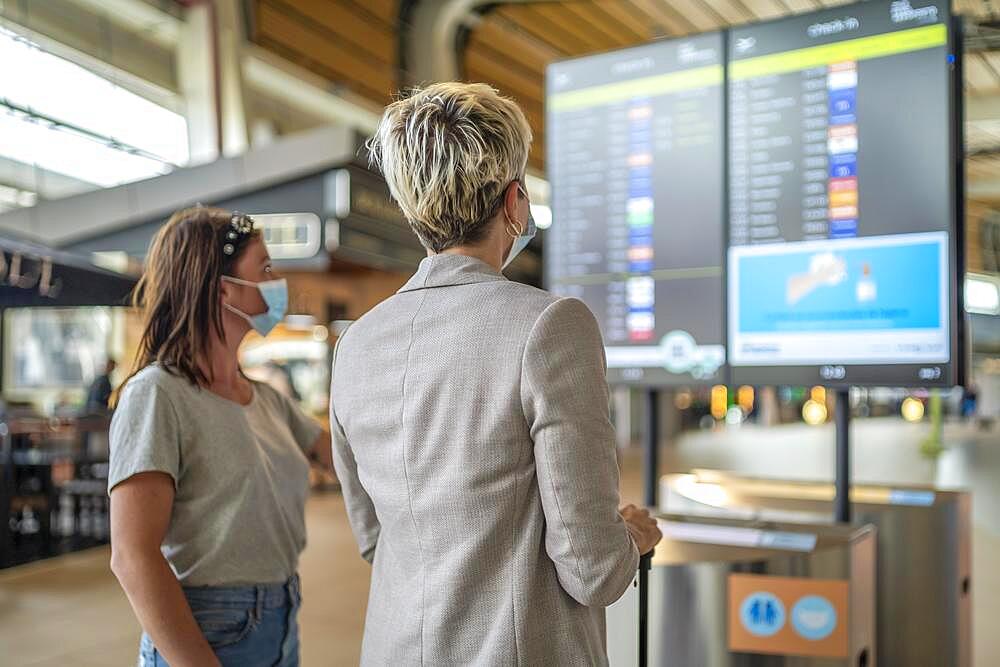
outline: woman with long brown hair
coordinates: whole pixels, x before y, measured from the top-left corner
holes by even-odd
[[[305,541],[304,506],[308,491],[309,457],[331,466],[329,435],[278,391],[248,379],[240,370],[237,347],[252,328],[265,336],[283,316],[287,301],[287,283],[274,277],[268,252],[250,217],[213,208],[197,207],[176,212],[154,238],[134,300],[145,318],[136,366],[122,390],[112,424],[110,473],[112,566],[144,630],[140,648],[140,665],[298,666],[297,612],[301,600],[296,569]]]

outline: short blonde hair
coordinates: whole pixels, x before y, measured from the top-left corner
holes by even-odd
[[[424,246],[436,252],[481,240],[488,222],[499,211],[505,187],[524,176],[532,133],[525,116],[517,104],[486,84],[448,82],[433,84],[415,91],[386,107],[374,136],[368,143],[372,164],[381,168],[391,193]]]

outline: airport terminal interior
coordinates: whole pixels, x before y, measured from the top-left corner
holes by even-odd
[[[294,434],[342,432],[330,413],[336,344],[354,323],[402,289],[429,255],[386,180],[373,142],[386,106],[436,82],[484,83],[518,105],[532,131],[525,172],[517,178],[538,233],[502,271],[507,279],[584,303],[601,331],[611,427],[599,433],[620,467],[620,503],[648,508],[663,537],[620,598],[607,606],[604,651],[611,667],[995,667],[1000,661],[1000,311],[1000,4],[988,0],[178,0],[0,0],[0,667],[167,665],[141,638],[146,630],[169,654],[169,623],[143,624],[121,562],[112,571],[112,510],[119,389],[137,368],[150,335],[135,297],[149,283],[151,245],[176,210],[221,210],[233,215],[221,253],[233,255],[251,224],[288,288],[281,321],[250,332],[238,347],[238,370],[306,419]],[[375,569],[361,556],[352,502],[372,470],[343,479],[329,463],[330,444],[309,463],[298,630],[302,666],[379,664],[362,642],[388,614],[365,616],[386,556],[375,550]],[[204,502],[183,516],[210,542],[224,512]],[[509,664],[488,652],[446,664]],[[222,657],[222,665],[279,664]],[[357,384],[383,387],[386,379],[368,376]],[[385,468],[398,446],[386,439]],[[235,644],[253,639],[249,625]]]

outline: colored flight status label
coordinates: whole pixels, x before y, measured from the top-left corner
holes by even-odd
[[[731,574],[729,578],[729,647],[731,651],[763,654],[839,658],[847,658],[849,651],[848,615],[849,607],[849,586],[848,581],[738,574]]]
[[[653,157],[652,107],[648,99],[639,98],[632,101],[627,115],[629,123],[629,153],[627,158],[628,172],[628,198],[626,202],[626,220],[629,230],[628,260],[630,277],[627,283],[627,299],[628,313],[625,324],[630,342],[642,342],[653,340],[655,325],[655,291],[649,283],[648,275],[654,268],[654,251],[652,235],[654,216],[654,203],[652,183]]]
[[[831,159],[836,159],[846,171],[855,171],[859,146],[856,111],[858,79],[857,63],[852,61],[829,64],[827,79],[829,102],[828,152]],[[844,238],[857,236],[858,208],[858,179],[856,173],[852,176],[831,175],[828,182],[829,232],[831,238]]]

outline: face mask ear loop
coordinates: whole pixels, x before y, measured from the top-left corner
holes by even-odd
[[[246,321],[253,327],[253,321],[251,316],[236,308],[227,303],[222,303],[223,307]],[[242,279],[224,275],[220,277],[222,281],[227,281],[235,284],[247,286],[256,286],[256,284]]]
[[[226,303],[222,303],[223,307],[238,316],[245,320],[252,325],[252,321],[250,316],[236,308]]]

